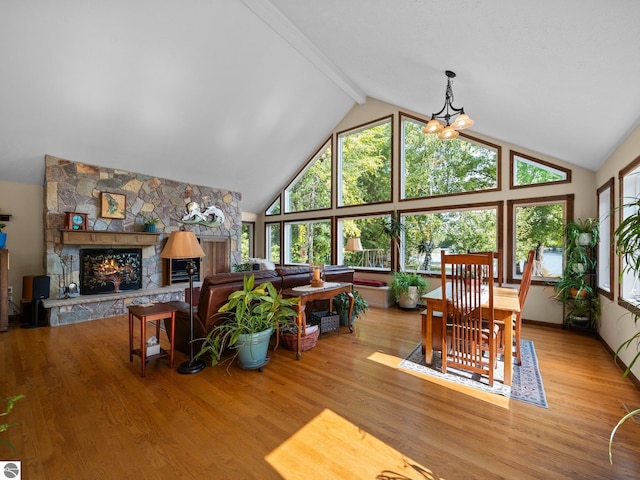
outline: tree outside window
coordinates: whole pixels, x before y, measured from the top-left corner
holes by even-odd
[[[342,249],[338,253],[338,262],[357,268],[376,269],[389,271],[391,267],[391,248],[390,238],[381,233],[384,223],[389,221],[391,215],[377,215],[373,216],[364,216],[352,218],[343,218],[338,221],[338,236],[341,240]],[[349,238],[360,238],[363,251],[346,251],[345,248]]]
[[[290,264],[308,264],[311,262],[322,262],[326,264],[331,264],[331,220],[313,220],[315,221],[291,222],[286,222],[284,226],[285,242],[285,263]]]
[[[360,129],[344,133],[338,134],[339,150],[339,206],[360,205],[391,201],[391,151],[392,123],[390,118],[385,120]]]
[[[443,141],[432,135],[425,135],[422,131],[424,123],[403,116],[402,125],[402,198],[416,198],[455,194],[468,192],[494,190],[498,188],[498,171],[499,147],[474,141],[467,137],[461,136],[452,140]]]
[[[535,262],[532,275],[536,278],[556,279],[561,277],[563,269],[563,229],[568,217],[567,212],[573,211],[573,195],[544,199],[536,199],[509,201],[509,210],[511,241],[510,249],[511,255],[508,274],[510,279],[517,279],[521,278],[524,263],[530,250],[536,250]]]
[[[404,231],[403,252],[404,270],[437,273],[441,272],[440,257],[440,251],[444,250],[450,253],[463,253],[469,251],[497,251],[497,207],[486,208],[403,214],[401,218],[405,226]]]
[[[330,140],[309,163],[285,191],[284,195],[285,213],[331,208],[331,144]]]
[[[279,265],[281,262],[281,228],[280,223],[272,223],[270,224],[266,224],[265,230],[266,248],[266,256],[268,260]]]

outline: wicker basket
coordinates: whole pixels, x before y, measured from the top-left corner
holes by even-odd
[[[311,332],[301,336],[300,339],[300,351],[306,351],[316,346],[317,341],[320,333],[320,328],[315,328]],[[281,339],[284,347],[290,350],[296,350],[297,338],[297,334],[289,332],[283,332],[281,335]]]

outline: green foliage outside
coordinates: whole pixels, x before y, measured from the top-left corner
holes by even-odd
[[[483,190],[497,188],[497,152],[493,149],[461,138],[445,141],[440,140],[435,136],[422,133],[422,124],[406,119],[403,123],[404,131],[404,191],[403,198],[415,198]]]
[[[280,252],[281,248],[280,241],[280,231],[281,229],[279,224],[267,224],[268,245],[267,258],[272,262],[276,263],[280,263]]]
[[[285,208],[286,212],[298,212],[331,207],[331,148],[329,145],[323,152],[312,161],[306,171],[287,189],[285,197],[286,201]]]
[[[391,201],[391,121],[386,121],[381,124],[342,136],[341,141],[342,166],[341,171],[342,182],[341,189],[341,205],[360,205],[387,201]]]
[[[286,263],[298,263],[307,264],[311,262],[321,262],[327,264],[331,263],[331,221],[315,221],[313,222],[295,223],[287,224],[288,233],[291,247],[290,254],[290,258],[286,259]]]
[[[515,211],[516,219],[516,249],[515,262],[524,261],[527,257],[528,251],[536,248],[538,242],[548,248],[562,248],[564,224],[563,208],[562,204],[555,204],[537,205],[517,207]]]
[[[514,159],[515,181],[515,185],[529,185],[545,183],[562,181],[566,179],[566,174],[553,170],[541,164],[535,164],[532,162],[521,159],[516,156]]]
[[[251,239],[250,234],[251,226],[243,223],[241,231],[241,259],[246,261],[250,256],[250,241]]]

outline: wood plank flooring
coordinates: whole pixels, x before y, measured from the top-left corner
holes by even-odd
[[[610,431],[624,412],[622,402],[640,406],[640,392],[627,380],[600,343],[593,338],[557,329],[524,325],[523,337],[534,341],[549,404],[549,410],[496,396],[470,396],[398,369],[397,364],[420,340],[419,313],[372,308],[355,326],[355,333],[327,334],[297,362],[293,352],[278,348],[263,372],[241,370],[236,366],[210,368],[194,375],[178,375],[164,359],[148,363],[146,378],[140,378],[140,358],[129,363],[127,318],[121,317],[53,328],[22,329],[15,325],[0,335],[0,397],[24,393],[11,415],[1,418],[14,425],[0,436],[14,443],[17,454],[0,444],[0,459],[21,459],[24,479],[225,479],[613,479],[640,479],[640,424],[628,421],[616,436],[613,467],[608,461],[607,445]],[[184,358],[177,353],[176,364]]]

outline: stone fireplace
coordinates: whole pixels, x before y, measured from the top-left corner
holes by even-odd
[[[84,295],[88,294],[117,293],[127,290],[137,290],[142,288],[142,248],[93,248],[91,249],[80,249],[80,292]]]

